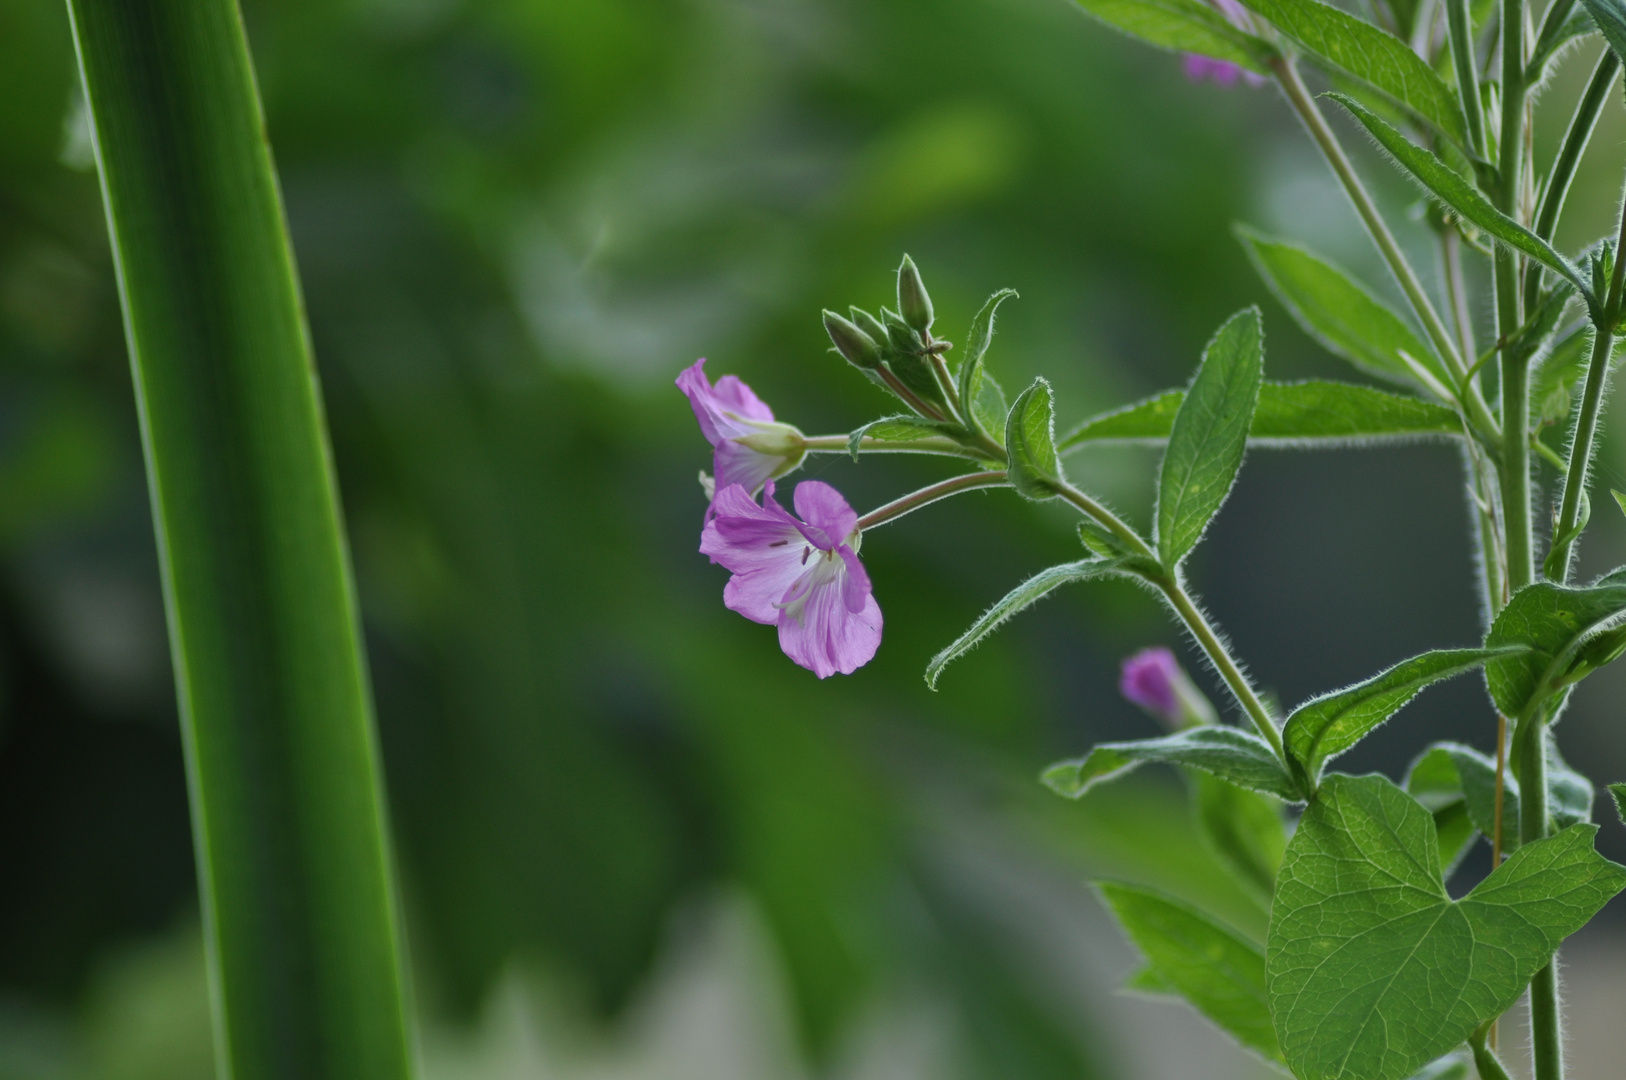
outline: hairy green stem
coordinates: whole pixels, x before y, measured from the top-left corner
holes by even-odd
[[[1586,89],[1577,105],[1558,155],[1553,164],[1533,226],[1536,235],[1551,242],[1579,162],[1594,132],[1605,101],[1620,67],[1613,50],[1605,48]],[[1541,266],[1532,261],[1525,274],[1525,317],[1533,313],[1543,272]]]
[[[1198,643],[1260,734],[1266,739],[1279,759],[1286,763],[1285,751],[1279,731],[1262,701],[1214,628],[1189,594],[1173,568],[1167,568],[1161,575],[1145,579],[1158,589]],[[1063,481],[1055,488],[1060,496],[1118,537],[1132,554],[1156,560],[1156,551],[1130,527],[1113,513],[1084,493]]]
[[[1441,256],[1450,307],[1464,357],[1474,357],[1476,353],[1471,313],[1468,304],[1466,285],[1463,276],[1461,253],[1461,238],[1455,227],[1448,227],[1440,236]],[[1477,372],[1478,362],[1467,373],[1466,378],[1471,382]]]
[[[1459,385],[1466,381],[1467,367],[1451,335],[1358,176],[1335,135],[1315,105],[1294,64],[1287,57],[1278,57],[1271,64],[1288,100],[1328,162],[1419,319],[1431,343]],[[1497,423],[1477,388],[1471,383],[1461,386],[1462,401],[1475,426],[1492,441],[1500,437]]]
[[[1597,327],[1582,399],[1570,445],[1569,457],[1560,509],[1553,536],[1552,550],[1548,559],[1549,575],[1562,584],[1569,579],[1572,567],[1571,551],[1577,538],[1574,534],[1594,447],[1597,422],[1614,341],[1614,334]]]
[[[1520,800],[1519,821],[1521,845],[1545,838],[1549,833],[1548,784],[1546,764],[1544,718],[1538,713],[1524,719],[1521,723],[1531,725],[1530,731],[1517,733],[1524,738],[1515,740],[1520,756],[1520,787],[1525,796]],[[1533,1067],[1536,1080],[1558,1080],[1564,1075],[1556,957],[1532,978],[1529,993]]]
[[[1482,158],[1485,153],[1484,120],[1478,85],[1468,0],[1446,0],[1451,51],[1461,98],[1467,122],[1470,150]]]
[[[861,532],[895,520],[913,511],[937,501],[965,491],[991,487],[1008,486],[1007,473],[1003,470],[963,474],[918,490],[873,510],[857,520],[856,526]]]

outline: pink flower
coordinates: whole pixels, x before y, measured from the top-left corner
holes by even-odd
[[[1240,76],[1248,85],[1257,87],[1267,81],[1256,73],[1244,70],[1236,63],[1193,53],[1183,55],[1183,71],[1188,80],[1195,83],[1208,79],[1223,87],[1231,87]],[[1246,10],[1238,0],[1211,0],[1214,6],[1234,25],[1243,30],[1249,29]]]
[[[805,442],[801,432],[791,425],[776,422],[771,409],[744,383],[733,375],[721,377],[713,387],[704,374],[704,358],[679,374],[675,384],[688,397],[703,434],[714,449],[715,488],[720,491],[737,483],[753,496],[767,482],[797,469],[805,456]]]
[[[1119,689],[1126,699],[1156,716],[1170,726],[1177,729],[1195,724],[1214,723],[1216,719],[1211,704],[1191,682],[1170,650],[1161,646],[1140,650],[1123,661]]]
[[[872,659],[881,639],[883,621],[867,574],[857,556],[860,539],[855,512],[835,489],[820,481],[805,481],[796,486],[793,502],[800,521],[775,502],[769,481],[760,507],[741,483],[719,487],[699,550],[733,574],[724,591],[725,606],[755,622],[778,625],[780,645],[787,656],[822,679],[834,673],[849,674]]]

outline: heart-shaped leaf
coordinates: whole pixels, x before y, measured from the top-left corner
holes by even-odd
[[[1121,776],[1143,763],[1158,762],[1199,768],[1234,784],[1293,802],[1305,798],[1265,741],[1258,735],[1236,728],[1219,725],[1201,725],[1158,739],[1097,744],[1086,757],[1057,762],[1042,773],[1042,781],[1059,793],[1077,799],[1098,783]]]
[[[1267,944],[1267,983],[1278,1040],[1289,1065],[1301,1080],[1401,1080],[1462,1043],[1479,1024],[1506,1011],[1559,946],[1626,884],[1626,869],[1600,857],[1592,847],[1597,826],[1577,825],[1521,848],[1461,901],[1450,899],[1441,880],[1434,825],[1429,811],[1382,776],[1328,776],[1291,840],[1278,881]]]

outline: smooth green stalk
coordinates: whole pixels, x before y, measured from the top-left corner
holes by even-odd
[[[1498,426],[1476,385],[1467,380],[1467,367],[1451,335],[1358,176],[1330,127],[1317,109],[1294,64],[1287,57],[1278,57],[1271,64],[1288,100],[1328,162],[1425,330],[1427,337],[1459,385],[1464,406],[1476,428],[1492,442],[1499,438]]]
[[[1159,590],[1203,650],[1253,724],[1285,765],[1286,757],[1280,733],[1262,701],[1218,634],[1180,581],[1177,572],[1170,568],[1155,577],[1149,576],[1145,579]],[[1063,482],[1056,488],[1059,494],[1083,513],[1113,533],[1132,554],[1156,561],[1157,553],[1143,538],[1112,512],[1071,485]]]
[[[1534,223],[1533,231],[1544,240],[1552,239],[1579,162],[1589,142],[1620,66],[1613,50],[1606,48],[1601,55],[1586,89],[1577,105],[1558,155],[1553,164]],[[1535,306],[1543,269],[1533,262],[1525,270],[1525,317],[1529,318]]]
[[[89,106],[131,360],[160,559],[186,761],[220,1076],[240,1080],[405,1080],[412,1072],[397,900],[370,697],[331,457],[296,275],[239,11],[234,0],[69,0],[69,12]]]
[[[1483,159],[1485,152],[1484,121],[1475,61],[1468,0],[1446,0],[1446,7],[1452,57],[1467,124],[1470,150]]]
[[[861,532],[887,523],[932,503],[965,491],[991,487],[1009,486],[1005,470],[960,475],[923,488],[875,509],[858,519],[856,526]]]
[[[894,441],[865,437],[860,440],[860,451],[868,453],[913,453],[952,456],[1004,462],[1004,454],[992,455],[982,447],[968,447],[948,437],[928,436],[916,439]],[[803,447],[810,453],[849,453],[849,436],[845,435],[807,436]]]

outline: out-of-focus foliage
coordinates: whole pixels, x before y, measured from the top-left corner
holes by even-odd
[[[814,434],[850,431],[887,402],[828,349],[819,310],[887,304],[900,251],[923,267],[943,326],[964,327],[993,288],[1016,287],[986,361],[1007,388],[1051,376],[1061,425],[1182,382],[1214,325],[1264,294],[1229,231],[1235,217],[1281,232],[1290,222],[1253,213],[1256,164],[1302,138],[1266,95],[1185,84],[1176,58],[1125,44],[1060,0],[603,0],[250,0],[245,9],[302,272],[360,580],[422,1009],[486,1040],[433,1042],[447,1075],[472,1075],[495,1049],[545,1038],[523,1011],[554,994],[599,1017],[639,1001],[664,943],[721,894],[783,983],[784,1054],[837,1062],[879,1003],[903,1001],[952,1036],[942,1053],[965,1076],[1112,1076],[1128,1059],[1086,1001],[1054,992],[1067,928],[1093,911],[1087,893],[1046,923],[995,851],[1041,880],[1079,881],[1083,867],[1167,889],[1195,888],[1243,934],[1263,935],[1264,912],[1206,854],[1168,778],[1066,804],[1036,786],[1038,765],[1095,741],[1153,734],[1112,689],[1116,657],[1150,640],[1175,641],[1151,601],[1125,583],[1081,584],[981,649],[932,695],[919,673],[990,602],[1041,567],[1081,556],[1061,518],[1005,493],[965,495],[875,532],[863,549],[888,626],[879,656],[853,677],[820,681],[784,661],[769,631],[721,608],[722,573],[697,554],[706,449],[671,378],[698,355],[747,379],[781,417]],[[63,11],[45,0],[0,0],[0,949],[0,1045],[0,1075],[39,1076],[162,1075],[207,1075],[194,1042],[166,1045],[131,1003],[166,1000],[200,1031],[189,838],[152,543],[112,275]],[[1370,539],[1418,527],[1455,481],[1451,452],[1432,445],[1300,465],[1258,454],[1191,570],[1266,681],[1292,702],[1394,659],[1473,634],[1472,580],[1459,569],[1464,521],[1434,522],[1389,584],[1367,587]],[[863,510],[942,473],[930,465],[824,458],[809,467]],[[1145,523],[1153,456],[1091,449],[1066,468]],[[1345,373],[1266,305],[1271,379]],[[1300,188],[1266,191],[1268,207],[1314,206],[1321,174],[1301,170]],[[1320,531],[1271,539],[1282,491]],[[1337,647],[1292,605],[1343,604]],[[1316,243],[1344,263],[1367,256],[1336,241],[1335,215],[1320,215]],[[1267,563],[1277,584],[1250,595],[1234,585]],[[1128,815],[1145,826],[1136,844],[1102,823]],[[519,1049],[489,1075],[534,1075]],[[1460,739],[1443,690],[1435,734]]]

